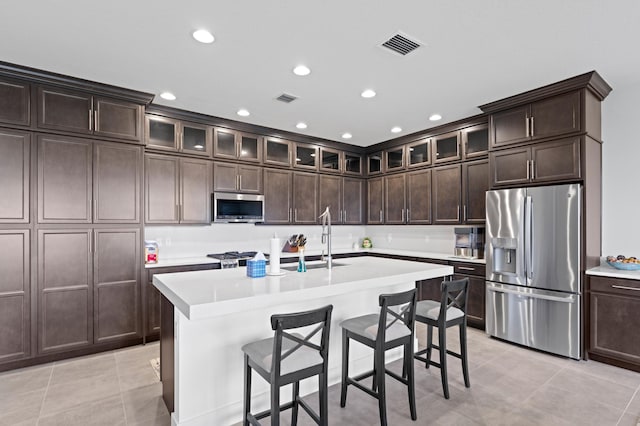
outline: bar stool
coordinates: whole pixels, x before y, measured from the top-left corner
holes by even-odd
[[[273,337],[244,345],[242,349],[245,355],[244,380],[244,398],[243,425],[260,425],[258,420],[270,416],[271,426],[278,426],[280,421],[280,411],[292,408],[292,426],[297,424],[298,409],[300,405],[313,419],[319,425],[328,426],[327,370],[330,323],[333,306],[329,305],[318,309],[299,313],[271,315],[271,326],[275,332]],[[271,408],[255,415],[250,413],[251,399],[251,371],[254,370],[270,384]],[[299,397],[299,381],[315,375],[319,375],[319,416]],[[280,406],[280,387],[293,383],[293,392],[292,401]],[[304,337],[297,333],[290,333],[285,330],[318,325]],[[320,332],[320,344],[312,343],[311,338]]]
[[[448,354],[461,359],[465,386],[470,387],[468,368],[466,333],[466,321],[467,315],[466,310],[468,293],[469,279],[465,278],[460,280],[443,281],[441,285],[442,291],[441,301],[425,300],[418,302],[416,306],[416,321],[427,325],[427,348],[414,353],[414,357],[424,362],[427,369],[431,365],[440,368],[442,385],[445,398],[449,400],[449,393],[447,375],[447,362],[446,355]],[[460,354],[451,351],[446,349],[446,328],[459,325],[460,341]],[[433,326],[438,328],[439,345],[432,344]],[[440,363],[430,360],[433,347],[439,351]],[[424,353],[427,357],[421,357]]]
[[[379,296],[380,314],[373,314],[352,318],[341,322],[342,332],[342,362],[341,407],[346,407],[347,385],[353,385],[377,399],[379,407],[380,421],[383,426],[387,425],[385,394],[385,373],[404,384],[408,386],[409,403],[412,421],[417,419],[415,403],[415,390],[413,360],[413,349],[416,297],[416,289],[405,292],[392,294],[383,294]],[[352,378],[348,376],[349,339],[353,339],[369,347],[374,349],[374,369]],[[403,363],[403,375],[399,376],[385,368],[385,351],[400,346],[404,346]],[[373,382],[371,390],[360,383],[361,380],[373,376]],[[396,308],[397,312],[390,308]]]

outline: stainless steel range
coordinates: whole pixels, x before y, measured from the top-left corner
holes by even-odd
[[[221,268],[225,269],[230,268],[234,268],[240,266],[246,266],[246,261],[254,257],[258,253],[254,251],[243,252],[233,251],[228,251],[230,252],[211,254],[207,254],[207,256],[212,258],[219,259],[221,264]],[[269,257],[266,253],[264,257]]]

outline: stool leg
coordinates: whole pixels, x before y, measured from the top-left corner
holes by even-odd
[[[427,330],[427,346],[425,355],[426,359],[425,368],[429,369],[430,365],[430,364],[432,349],[433,328],[432,325],[428,325]]]
[[[449,394],[447,374],[447,364],[446,341],[446,328],[443,326],[438,328],[439,340],[440,365],[441,375],[441,379],[445,398],[449,400]]]
[[[413,356],[412,343],[408,344],[405,344],[403,371],[406,369],[406,377],[408,381],[408,393],[411,416],[412,420],[417,420],[415,397],[415,390],[414,369]]]
[[[327,373],[325,372],[319,375],[319,397],[320,419],[320,426],[328,426],[328,386]]]
[[[372,388],[371,386],[372,391],[376,392],[377,390],[377,368],[376,370],[377,362],[375,356],[374,357],[373,367],[372,384]]]
[[[380,417],[381,426],[387,426],[386,406],[385,383],[385,366],[384,362],[385,358],[383,349],[375,352],[374,357],[376,361],[376,372],[375,374],[377,378],[376,382],[378,391],[378,398]]]
[[[245,353],[244,378],[244,397],[243,420],[243,426],[248,426],[249,424],[247,419],[247,415],[250,411],[251,399],[251,368],[249,365],[249,358]]]
[[[349,340],[347,334],[347,332],[344,328],[342,331],[342,372],[341,395],[340,406],[344,408],[346,404],[347,390],[348,367],[349,345]]]
[[[299,402],[298,404],[299,392],[299,380],[298,382],[294,382],[292,385],[293,392],[292,393],[292,400],[293,404],[292,409],[292,415],[291,426],[296,426],[297,424],[298,414]]]
[[[470,386],[469,376],[468,369],[468,356],[467,349],[466,326],[466,322],[459,325],[460,329],[460,336],[461,358],[462,362],[463,374],[465,385],[468,389]]]
[[[279,385],[277,380],[272,380],[271,387],[271,426],[279,426],[280,414],[280,390]]]

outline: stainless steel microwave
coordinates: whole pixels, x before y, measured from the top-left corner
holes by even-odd
[[[252,223],[264,221],[264,195],[229,193],[212,193],[213,221],[217,223]]]

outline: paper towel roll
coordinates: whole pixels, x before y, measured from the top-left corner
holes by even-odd
[[[276,274],[280,273],[280,257],[281,243],[279,238],[273,237],[270,241],[270,251],[269,255],[270,271],[271,274]]]

